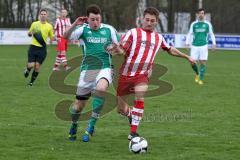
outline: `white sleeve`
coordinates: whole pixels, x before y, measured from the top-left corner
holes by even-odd
[[[212,42],[213,45],[216,45],[216,41],[215,36],[213,32],[213,29],[211,23],[209,23],[209,32]]]
[[[127,43],[129,41],[133,41],[132,37],[133,39],[132,34],[132,30],[133,29],[129,30],[121,37],[120,43],[123,45],[125,45],[125,43]]]
[[[119,40],[117,31],[116,30],[116,29],[111,26],[110,28],[111,34],[111,38],[113,43],[118,44],[119,44]]]
[[[159,37],[160,37],[161,37],[162,40],[161,45],[162,46],[160,46],[163,50],[168,51],[171,49],[171,46],[168,44],[167,43],[163,36],[159,34],[158,33]],[[159,39],[160,39],[160,38],[159,38]]]
[[[121,47],[126,51],[131,49],[129,48],[132,48],[133,38],[133,37],[132,33],[135,29],[135,28],[128,31],[126,32],[128,33],[126,33],[121,37],[120,42]]]
[[[80,27],[77,28],[77,26],[75,29],[72,33],[69,39],[72,40],[79,40],[83,32],[84,28],[84,26],[80,26]]]
[[[191,23],[189,31],[186,37],[186,45],[189,45],[191,43],[193,32],[193,23]]]

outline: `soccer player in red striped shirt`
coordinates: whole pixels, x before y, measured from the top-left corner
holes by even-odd
[[[69,18],[67,18],[68,13],[66,9],[62,9],[61,11],[61,15],[60,17],[56,19],[56,22],[54,27],[55,31],[55,35],[57,39],[57,54],[56,59],[53,70],[56,71],[60,70],[59,69],[59,66],[62,64],[66,71],[67,70],[71,67],[69,67],[67,66],[67,62],[66,53],[68,46],[68,40],[64,39],[63,36],[63,35],[67,28],[71,26],[71,23]]]
[[[120,75],[118,83],[117,91],[118,103],[118,111],[119,113],[128,117],[131,124],[130,133],[128,137],[129,140],[136,136],[138,136],[137,129],[142,118],[144,110],[144,95],[148,88],[149,77],[150,77],[154,60],[154,59],[160,48],[166,51],[171,55],[187,59],[191,64],[196,63],[187,55],[182,53],[174,47],[170,47],[166,42],[162,35],[154,31],[156,26],[158,23],[159,12],[156,8],[150,7],[144,11],[144,16],[142,22],[141,28],[134,28],[128,31],[122,38],[120,42],[121,46],[113,47],[112,51],[117,52],[122,52],[125,56],[125,60],[120,70]],[[134,107],[130,108],[126,101],[129,94],[134,94],[135,96]]]

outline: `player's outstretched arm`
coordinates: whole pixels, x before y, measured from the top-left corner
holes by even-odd
[[[107,47],[106,50],[107,52],[113,55],[122,55],[120,54],[125,55],[125,51],[124,50],[119,44],[113,43]]]
[[[171,47],[171,48],[168,52],[170,55],[179,57],[187,59],[191,64],[195,64],[196,63],[191,57],[186,54],[183,53],[177,49],[173,47]]]

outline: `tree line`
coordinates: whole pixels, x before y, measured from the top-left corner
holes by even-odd
[[[130,28],[135,27],[136,18],[136,14],[138,6],[139,0],[112,0],[114,1],[106,0],[0,0],[0,28],[28,28],[32,21],[38,20],[38,13],[41,8],[46,8],[49,10],[50,18],[50,22],[53,23],[57,16],[59,9],[63,7],[69,11],[69,15],[72,22],[80,15],[86,15],[85,11],[87,6],[90,4],[95,4],[99,5],[102,11],[103,22],[108,23],[112,25],[117,29],[123,31]],[[240,0],[203,0],[203,8],[205,8],[206,12],[211,14],[211,21],[213,25],[215,33],[226,33],[239,34],[240,32],[239,27],[240,23],[240,19],[238,17],[240,14]],[[183,13],[190,13],[190,22],[194,21],[196,16],[195,14],[198,8],[198,0],[146,0],[146,6],[153,6],[157,8],[160,12],[164,13],[165,17],[168,21],[162,21],[161,18],[159,23],[160,27],[167,26],[167,29],[162,32],[174,33],[175,32],[174,28],[176,24],[176,13],[182,12]],[[190,26],[190,23],[186,25]]]

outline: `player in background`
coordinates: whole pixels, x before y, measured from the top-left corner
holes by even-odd
[[[28,36],[32,37],[31,45],[30,46],[28,52],[28,60],[26,68],[24,71],[24,75],[26,78],[28,77],[31,70],[33,69],[33,70],[30,82],[27,84],[31,87],[39,74],[40,68],[46,57],[47,53],[47,39],[50,38],[51,42],[54,38],[53,29],[52,25],[47,22],[47,18],[48,14],[46,9],[41,9],[39,13],[39,21],[36,21],[32,23],[28,33]]]
[[[67,64],[66,51],[67,53],[68,44],[68,40],[64,39],[63,36],[63,35],[67,28],[71,26],[71,23],[69,18],[67,18],[68,13],[66,9],[62,9],[61,11],[61,15],[58,19],[57,17],[54,28],[55,32],[55,36],[57,41],[57,54],[56,59],[53,70],[56,71],[60,70],[59,67],[62,64],[65,70],[71,69],[70,68]]]
[[[81,40],[83,47],[83,60],[81,66],[81,71],[78,84],[76,95],[76,99],[71,109],[72,118],[72,122],[69,133],[69,139],[73,142],[76,138],[79,117],[89,98],[92,94],[92,114],[91,116],[84,134],[83,133],[82,140],[87,143],[92,135],[93,135],[96,122],[99,117],[102,108],[104,104],[105,99],[104,97],[108,87],[112,82],[112,72],[111,63],[112,56],[106,52],[105,47],[104,47],[106,43],[112,43],[118,44],[118,36],[116,30],[112,26],[105,24],[101,23],[102,18],[100,8],[96,5],[90,5],[87,9],[87,17],[82,17],[77,18],[70,28],[64,33],[64,38],[74,40]],[[88,24],[84,23],[87,18]]]
[[[195,82],[201,85],[203,84],[203,79],[206,69],[206,62],[208,59],[208,38],[209,34],[211,36],[212,44],[212,48],[215,49],[216,49],[216,42],[211,23],[205,20],[205,10],[201,8],[199,8],[197,13],[198,19],[195,21],[191,23],[189,31],[187,35],[186,41],[186,45],[189,49],[190,42],[192,38],[193,39],[191,47],[191,51],[190,52],[191,58],[195,60],[200,62],[200,71],[197,64],[193,64],[192,67],[195,73],[196,73],[195,78]]]
[[[148,88],[149,78],[151,75],[154,59],[160,48],[161,48],[171,55],[187,59],[191,64],[196,63],[187,55],[182,53],[174,47],[170,47],[166,42],[162,35],[155,31],[156,25],[158,24],[159,16],[159,12],[156,8],[152,7],[148,7],[144,12],[144,16],[142,22],[141,28],[134,28],[130,30],[121,38],[120,42],[121,46],[119,47],[116,45],[115,49],[112,49],[111,52],[117,52],[121,53],[125,55],[125,60],[120,70],[120,75],[118,83],[117,91],[118,107],[118,112],[123,115],[128,117],[131,126],[130,131],[128,138],[130,141],[133,137],[140,136],[137,132],[138,127],[143,116],[144,108],[144,95]],[[126,102],[130,93],[135,95],[134,105],[131,109]]]

